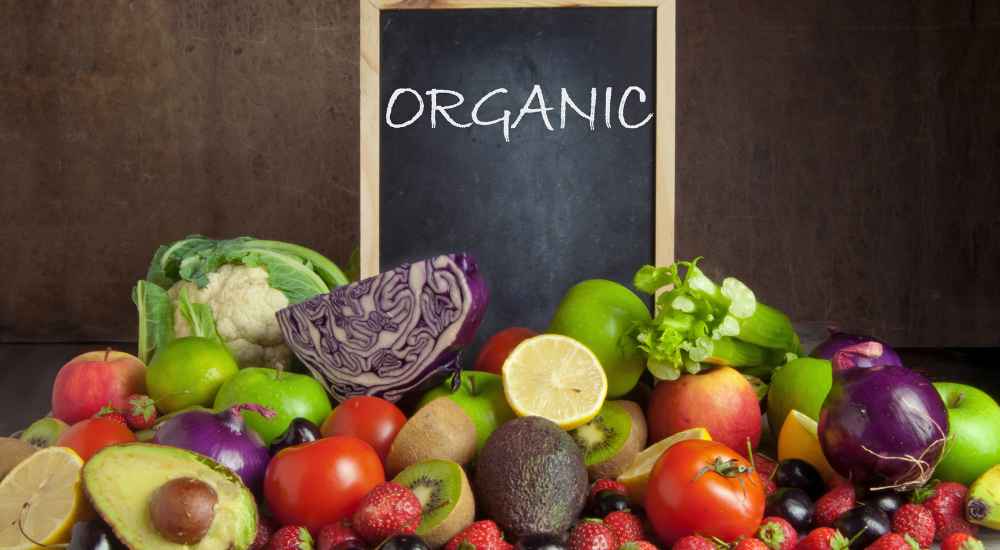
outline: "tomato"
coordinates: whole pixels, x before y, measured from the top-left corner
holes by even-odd
[[[375,486],[385,481],[382,463],[370,445],[356,437],[334,436],[283,450],[273,457],[266,470],[264,485],[264,495],[270,510],[281,525],[300,525],[306,527],[315,535],[321,527],[350,517],[355,511],[363,497]]]
[[[494,334],[481,349],[474,365],[474,370],[489,372],[500,375],[503,363],[515,347],[524,340],[537,335],[538,333],[530,329],[522,327],[511,327]]]
[[[116,421],[106,418],[94,417],[77,422],[69,428],[61,435],[56,444],[58,446],[71,448],[86,461],[104,447],[122,443],[127,443],[136,441],[135,435],[124,425]]]
[[[336,436],[354,436],[366,442],[373,447],[383,462],[387,455],[394,439],[406,421],[406,417],[398,407],[387,400],[370,396],[351,397],[337,406],[323,423],[321,433],[323,437]]]
[[[761,481],[748,462],[738,453],[718,442],[701,440],[684,440],[668,448],[658,460],[650,476],[646,490],[645,509],[656,533],[668,545],[685,536],[697,533],[705,537],[715,537],[728,542],[744,536],[752,536],[762,520],[765,506],[765,496]]]

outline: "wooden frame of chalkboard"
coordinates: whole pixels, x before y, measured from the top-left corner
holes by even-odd
[[[380,91],[381,41],[380,12],[387,10],[436,10],[524,8],[655,8],[656,47],[655,58],[655,127],[653,251],[654,260],[659,265],[672,264],[674,256],[675,186],[676,0],[360,0],[360,269],[362,277],[378,274],[380,267],[380,192]]]

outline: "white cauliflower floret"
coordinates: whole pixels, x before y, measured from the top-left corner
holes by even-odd
[[[215,320],[217,332],[234,356],[240,367],[261,366],[274,368],[279,363],[288,366],[291,354],[285,344],[275,316],[276,311],[290,305],[284,293],[271,287],[268,283],[268,273],[262,267],[226,264],[208,275],[209,282],[203,289],[191,282],[183,281],[173,284],[168,293],[174,305],[174,327],[177,338],[191,335],[190,327],[176,306],[181,291],[186,288],[188,299],[193,303],[202,303],[210,306]]]

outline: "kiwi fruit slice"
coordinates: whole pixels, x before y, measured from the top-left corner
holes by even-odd
[[[37,448],[26,442],[16,438],[0,437],[0,479],[3,479],[12,469],[29,456],[35,452]]]
[[[572,431],[571,435],[582,450],[590,479],[616,478],[630,465],[645,446],[647,438],[647,428],[643,412],[636,402],[620,400],[606,402],[597,416],[588,423]]]
[[[409,466],[421,462],[434,459],[447,460],[463,465],[471,461],[476,451],[477,437],[474,423],[465,411],[451,399],[443,397],[432,401],[418,410],[404,425],[396,436],[391,446],[385,462],[387,474],[393,476]]]
[[[69,426],[64,422],[58,419],[51,417],[46,417],[36,421],[21,433],[19,439],[26,442],[37,448],[45,448],[56,444],[56,442],[62,434]]]
[[[472,489],[463,468],[455,462],[444,460],[430,460],[411,465],[398,474],[393,481],[411,489],[420,501],[422,506],[422,520],[416,531],[432,548],[440,548],[475,520],[475,505]]]

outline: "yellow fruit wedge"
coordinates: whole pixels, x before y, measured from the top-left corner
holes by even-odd
[[[0,550],[27,550],[39,547],[32,541],[47,545],[68,542],[72,526],[79,520],[89,518],[90,508],[83,494],[81,472],[84,462],[73,450],[62,447],[50,447],[36,452],[16,466],[0,483]]]
[[[651,471],[662,454],[674,444],[684,440],[697,439],[708,441],[713,440],[706,428],[692,428],[674,434],[648,447],[640,453],[629,467],[617,479],[626,487],[630,500],[636,505],[643,505],[646,487]]]
[[[540,416],[550,420],[567,430],[586,424],[598,414],[605,400],[608,387],[607,377],[598,359],[586,346],[571,338],[562,335],[544,334],[524,340],[509,355],[502,366],[502,381],[506,398],[514,412],[520,416]]]
[[[780,431],[778,439],[778,461],[794,458],[800,459],[814,466],[827,483],[838,475],[828,462],[825,457],[818,439],[818,429],[817,422],[805,414],[793,409],[789,413]]]

